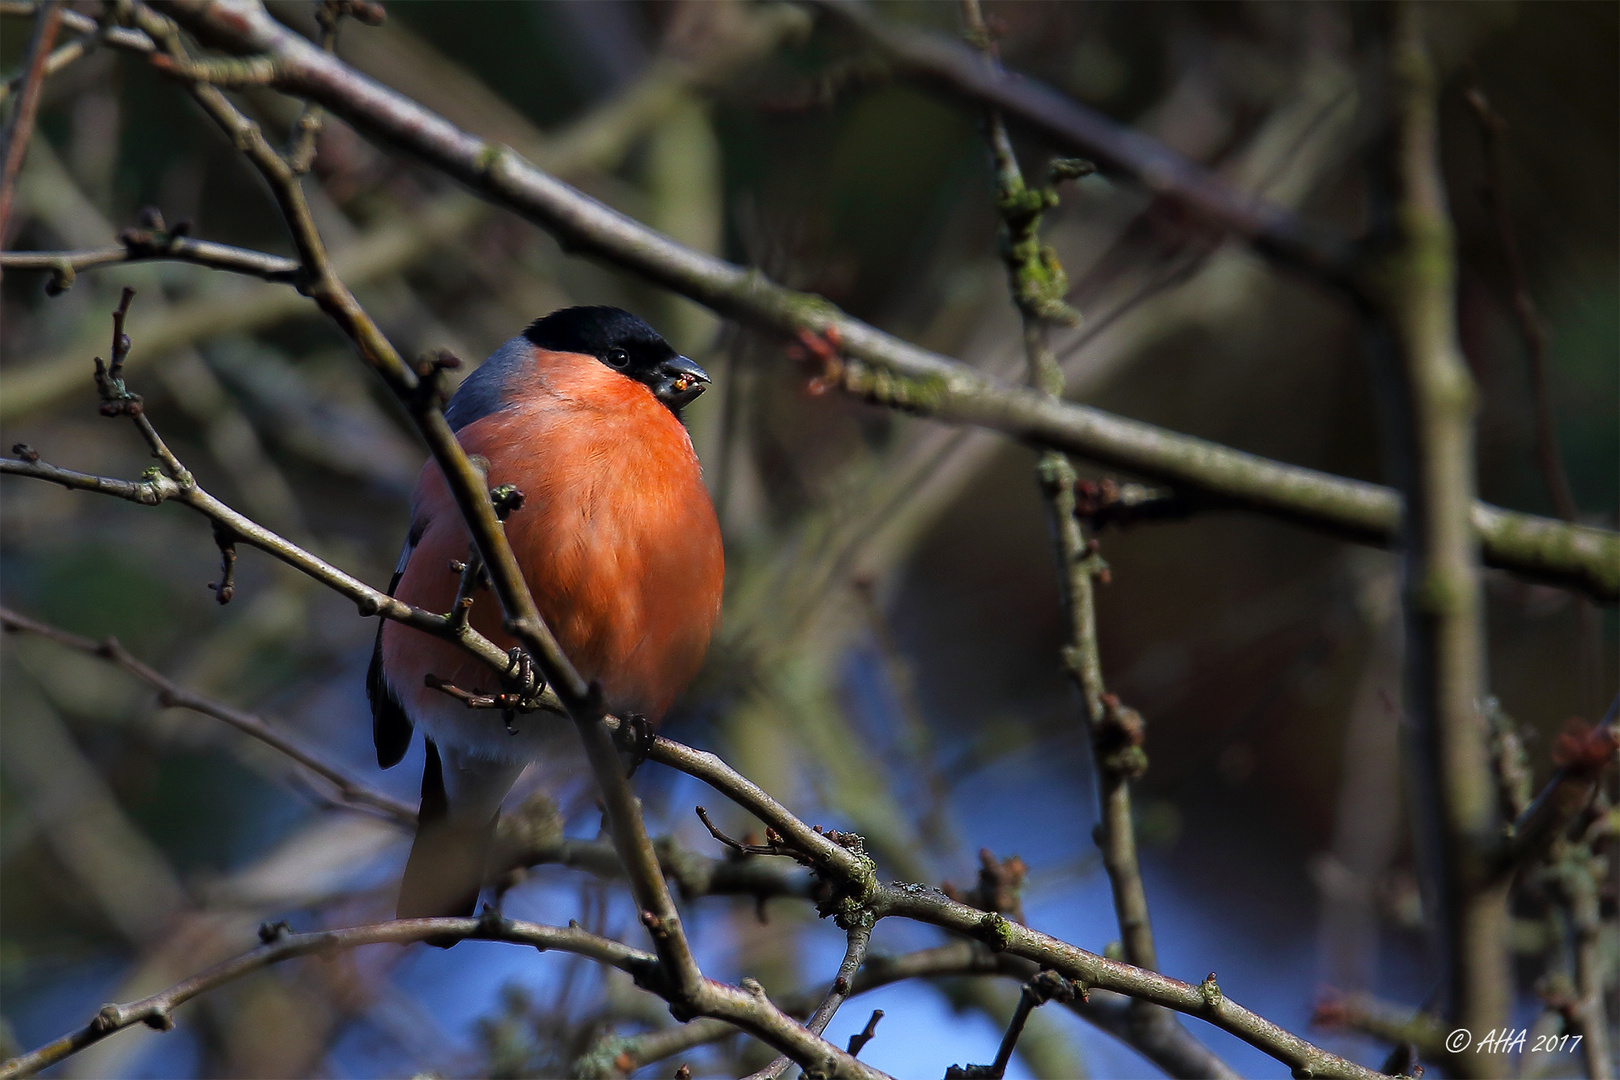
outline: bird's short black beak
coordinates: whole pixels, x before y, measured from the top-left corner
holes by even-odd
[[[705,371],[690,359],[683,356],[676,356],[659,364],[655,370],[650,385],[656,397],[674,410],[678,410],[701,395],[711,382]]]

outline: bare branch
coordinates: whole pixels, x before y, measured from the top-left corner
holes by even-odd
[[[257,716],[179,685],[134,657],[117,639],[110,637],[99,643],[62,630],[0,606],[0,625],[6,632],[31,634],[110,662],[158,691],[158,701],[164,708],[184,708],[215,718],[275,749],[330,784],[344,802],[373,809],[402,824],[415,825],[416,813],[409,805],[370,788],[322,758],[295,738]]]
[[[604,206],[501,148],[463,132],[433,113],[368,79],[279,24],[255,4],[226,9],[213,0],[173,0],[164,7],[209,42],[241,54],[273,54],[282,68],[275,87],[319,102],[360,129],[413,154],[554,233],[567,248],[597,255],[757,328],[792,337],[802,330],[838,334],[846,363],[831,384],[873,401],[949,422],[976,424],[1187,489],[1229,499],[1233,505],[1324,529],[1360,541],[1391,545],[1399,535],[1400,497],[1386,488],[1282,464],[1073,403],[1048,401],[1032,391],[1009,388],[959,363],[910,345],[846,315],[820,297],[784,289],[753,271],[692,251]],[[1620,600],[1620,535],[1475,503],[1473,517],[1488,563],[1583,590],[1600,599]]]
[[[1482,88],[1475,85],[1466,93],[1466,99],[1479,121],[1485,161],[1484,201],[1491,214],[1508,272],[1511,302],[1528,355],[1535,420],[1536,458],[1558,516],[1568,522],[1577,519],[1577,509],[1559,447],[1549,379],[1551,366],[1549,329],[1533,298],[1507,199],[1506,120],[1492,107]]]
[[[1227,998],[1212,977],[1197,986],[1082,950],[994,913],[988,913],[954,901],[931,889],[902,885],[878,885],[870,905],[878,918],[895,915],[927,922],[988,944],[992,950],[1017,956],[1080,982],[1088,991],[1107,990],[1163,1006],[1208,1021],[1299,1071],[1315,1077],[1358,1078],[1368,1080],[1380,1074],[1327,1052]]]
[[[1473,501],[1475,388],[1458,344],[1455,317],[1454,237],[1438,155],[1438,81],[1425,39],[1422,8],[1407,2],[1395,10],[1390,52],[1390,91],[1394,242],[1383,272],[1383,304],[1398,360],[1389,373],[1395,437],[1389,464],[1405,493],[1406,706],[1417,734],[1420,843],[1437,866],[1440,910],[1436,921],[1443,930],[1453,1025],[1478,1032],[1500,1029],[1509,1019],[1512,980],[1507,951],[1507,886],[1490,878],[1486,858],[1498,835],[1499,821],[1481,708],[1485,671],[1483,613],[1477,540],[1469,521]],[[1487,1055],[1465,1050],[1464,1071],[1486,1073],[1499,1068]]]
[[[44,63],[42,78],[48,78],[80,59],[99,43],[99,36],[94,33],[95,27],[92,22],[89,34],[54,49]],[[0,104],[24,88],[29,78],[30,71],[26,70],[0,86]]]
[[[16,183],[32,134],[41,93],[53,44],[61,24],[63,6],[60,0],[47,0],[36,9],[33,32],[25,53],[23,82],[17,102],[0,142],[0,244],[7,237]]]
[[[261,278],[272,282],[296,284],[302,276],[300,264],[295,260],[242,248],[190,238],[182,233],[160,233],[144,230],[127,230],[119,236],[120,245],[78,251],[0,252],[0,268],[51,271],[56,275],[48,291],[59,293],[69,287],[78,272],[110,265],[151,261],[179,261]]]
[[[819,1035],[824,1031],[839,1008],[854,990],[856,975],[864,962],[871,934],[871,925],[860,924],[848,929],[846,954],[835,977],[821,1002],[806,1022],[806,1028]],[[777,1080],[791,1066],[791,1059],[782,1055],[762,1069],[750,1075],[746,1080]],[[853,1040],[848,1051],[854,1057],[858,1049]]]
[[[0,1064],[0,1080],[31,1075],[137,1022],[164,1031],[173,1027],[173,1010],[199,995],[271,965],[300,956],[334,953],[372,944],[407,944],[430,939],[446,942],[469,940],[497,941],[581,955],[630,974],[643,989],[674,999],[658,957],[571,926],[566,928],[506,920],[486,911],[485,917],[402,920],[342,929],[296,934],[283,933],[275,926],[260,929],[267,943],[139,1001],[105,1006],[87,1025],[43,1047]],[[742,1029],[800,1060],[828,1066],[828,1076],[880,1080],[886,1075],[814,1035],[771,1003],[757,983],[745,979],[740,987],[705,981],[705,1013]]]
[[[869,6],[856,0],[810,0],[812,5],[862,34],[909,71],[1005,115],[1010,120],[1028,127],[1061,151],[1080,154],[1133,178],[1154,193],[1235,234],[1284,265],[1355,294],[1353,248],[1345,238],[1303,222],[1282,207],[1228,186],[1205,169],[1149,136],[1121,125],[1032,78],[983,64],[972,49],[936,34],[903,29],[884,22]]]
[[[19,459],[0,459],[0,475],[16,475],[47,481],[67,488],[109,495],[149,507],[168,501],[179,502],[200,513],[236,538],[270,555],[353,601],[362,617],[381,616],[455,642],[497,672],[505,673],[511,668],[509,656],[469,627],[457,631],[448,617],[408,605],[371,586],[241,514],[202,489],[193,479],[185,486],[153,467],[140,481],[128,481],[69,470],[45,463],[34,448],[19,443],[13,450]],[[550,707],[560,711],[561,705],[552,697]]]
[[[994,953],[978,942],[963,941],[900,955],[870,955],[853,982],[852,996],[909,979],[936,979],[989,975],[1026,981],[1039,970],[1028,961],[1003,953]],[[1179,1025],[1161,1027],[1153,1039],[1141,1039],[1131,1034],[1130,999],[1100,991],[1088,1000],[1077,998],[1065,1003],[1067,1008],[1140,1051],[1174,1078],[1236,1080],[1238,1076]],[[628,1037],[608,1036],[584,1055],[590,1059],[611,1058],[633,1069],[727,1037],[735,1029],[718,1021],[703,1019],[675,1027]],[[794,1015],[808,1015],[817,998],[809,994],[788,999],[784,1007]],[[875,1018],[862,1034],[852,1037],[849,1052],[857,1055],[873,1033]]]
[[[1454,1064],[1453,1056],[1445,1047],[1446,1029],[1435,1016],[1361,993],[1343,996],[1331,992],[1316,1004],[1312,1020],[1313,1025],[1333,1030],[1345,1029],[1368,1035],[1390,1044],[1412,1044],[1421,1056],[1432,1063]]]
[[[946,1080],[1001,1080],[1031,1012],[1048,1001],[1055,1000],[1066,1002],[1085,998],[1086,990],[1048,970],[1042,970],[1022,986],[1017,1006],[1005,1033],[994,1062],[987,1066],[970,1065],[966,1067],[951,1066],[946,1073]]]

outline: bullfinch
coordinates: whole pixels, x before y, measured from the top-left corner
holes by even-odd
[[[485,458],[490,486],[515,485],[524,499],[505,519],[506,536],[542,616],[582,676],[598,681],[611,711],[656,722],[697,674],[719,615],[725,566],[719,526],[680,410],[705,390],[709,377],[640,319],[614,307],[574,307],[545,316],[502,346],[461,384],[444,413],[467,453]],[[379,629],[367,680],[378,764],[387,769],[402,760],[416,726],[423,729],[427,745],[418,830],[405,870],[397,910],[401,918],[472,914],[480,891],[500,805],[525,766],[542,752],[542,715],[473,709],[427,684],[430,675],[475,694],[501,693],[500,677],[451,643],[387,620]],[[412,605],[443,613],[454,605],[461,576],[453,565],[468,558],[470,537],[436,463],[428,461],[413,492],[411,525],[389,592]],[[505,650],[516,643],[503,631],[499,601],[486,587],[474,595],[470,625]]]

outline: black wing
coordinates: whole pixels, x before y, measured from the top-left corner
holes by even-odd
[[[373,716],[373,740],[379,766],[386,769],[398,763],[406,754],[412,738],[413,725],[387,680],[382,667],[381,637],[384,624],[380,623],[366,679],[366,689]],[[416,544],[425,529],[426,522],[413,525],[388,588],[388,595],[393,596]]]

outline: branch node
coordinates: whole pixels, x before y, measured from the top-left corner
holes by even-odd
[[[1048,173],[1050,182],[1054,184],[1076,180],[1093,174],[1098,171],[1095,163],[1089,160],[1080,158],[1054,158],[1049,162]]]
[[[90,1027],[94,1033],[101,1034],[113,1031],[123,1026],[127,1019],[126,1011],[123,1006],[115,1003],[110,1003],[103,1006],[92,1021]]]
[[[207,585],[215,594],[218,605],[228,604],[234,595],[234,569],[237,558],[236,545],[236,534],[227,527],[216,521],[213,527],[213,536],[221,555],[222,567],[220,581]]]
[[[884,1015],[883,1009],[874,1010],[862,1031],[852,1036],[848,1044],[847,1051],[851,1056],[857,1056],[875,1036],[876,1028]]]
[[[135,418],[141,415],[143,408],[142,397],[129,391],[123,379],[123,366],[133,344],[124,330],[126,316],[135,293],[134,288],[124,287],[118,308],[112,313],[114,323],[110,361],[104,362],[100,356],[95,358],[95,381],[101,401],[100,414],[106,417],[125,415]]]
[[[1198,989],[1206,1007],[1213,1010],[1219,1009],[1224,1000],[1224,996],[1218,984],[1215,972],[1210,972],[1199,985]]]
[[[696,813],[713,838],[731,850],[736,858],[740,859],[753,855],[792,855],[796,852],[783,849],[780,836],[772,830],[767,831],[767,843],[763,845],[740,842],[732,838],[723,832],[714,824],[704,806],[695,806]]]
[[[974,935],[984,942],[994,952],[1004,952],[1012,943],[1012,924],[998,912],[986,912],[975,926]]]
[[[271,944],[281,939],[292,931],[288,920],[279,920],[274,922],[266,922],[261,924],[258,929],[258,935],[261,942],[265,944]]]
[[[481,908],[478,915],[478,925],[476,933],[480,936],[495,938],[501,937],[508,934],[513,924],[511,920],[504,917],[500,911],[493,904],[485,903]]]
[[[76,280],[76,271],[69,261],[64,260],[51,267],[51,275],[44,287],[46,295],[53,297],[60,296],[71,288]]]
[[[1094,736],[1099,763],[1107,772],[1124,779],[1137,779],[1145,773],[1148,767],[1148,758],[1143,747],[1145,740],[1145,720],[1137,710],[1122,704],[1116,694],[1108,693],[1102,696],[1102,717]]]

